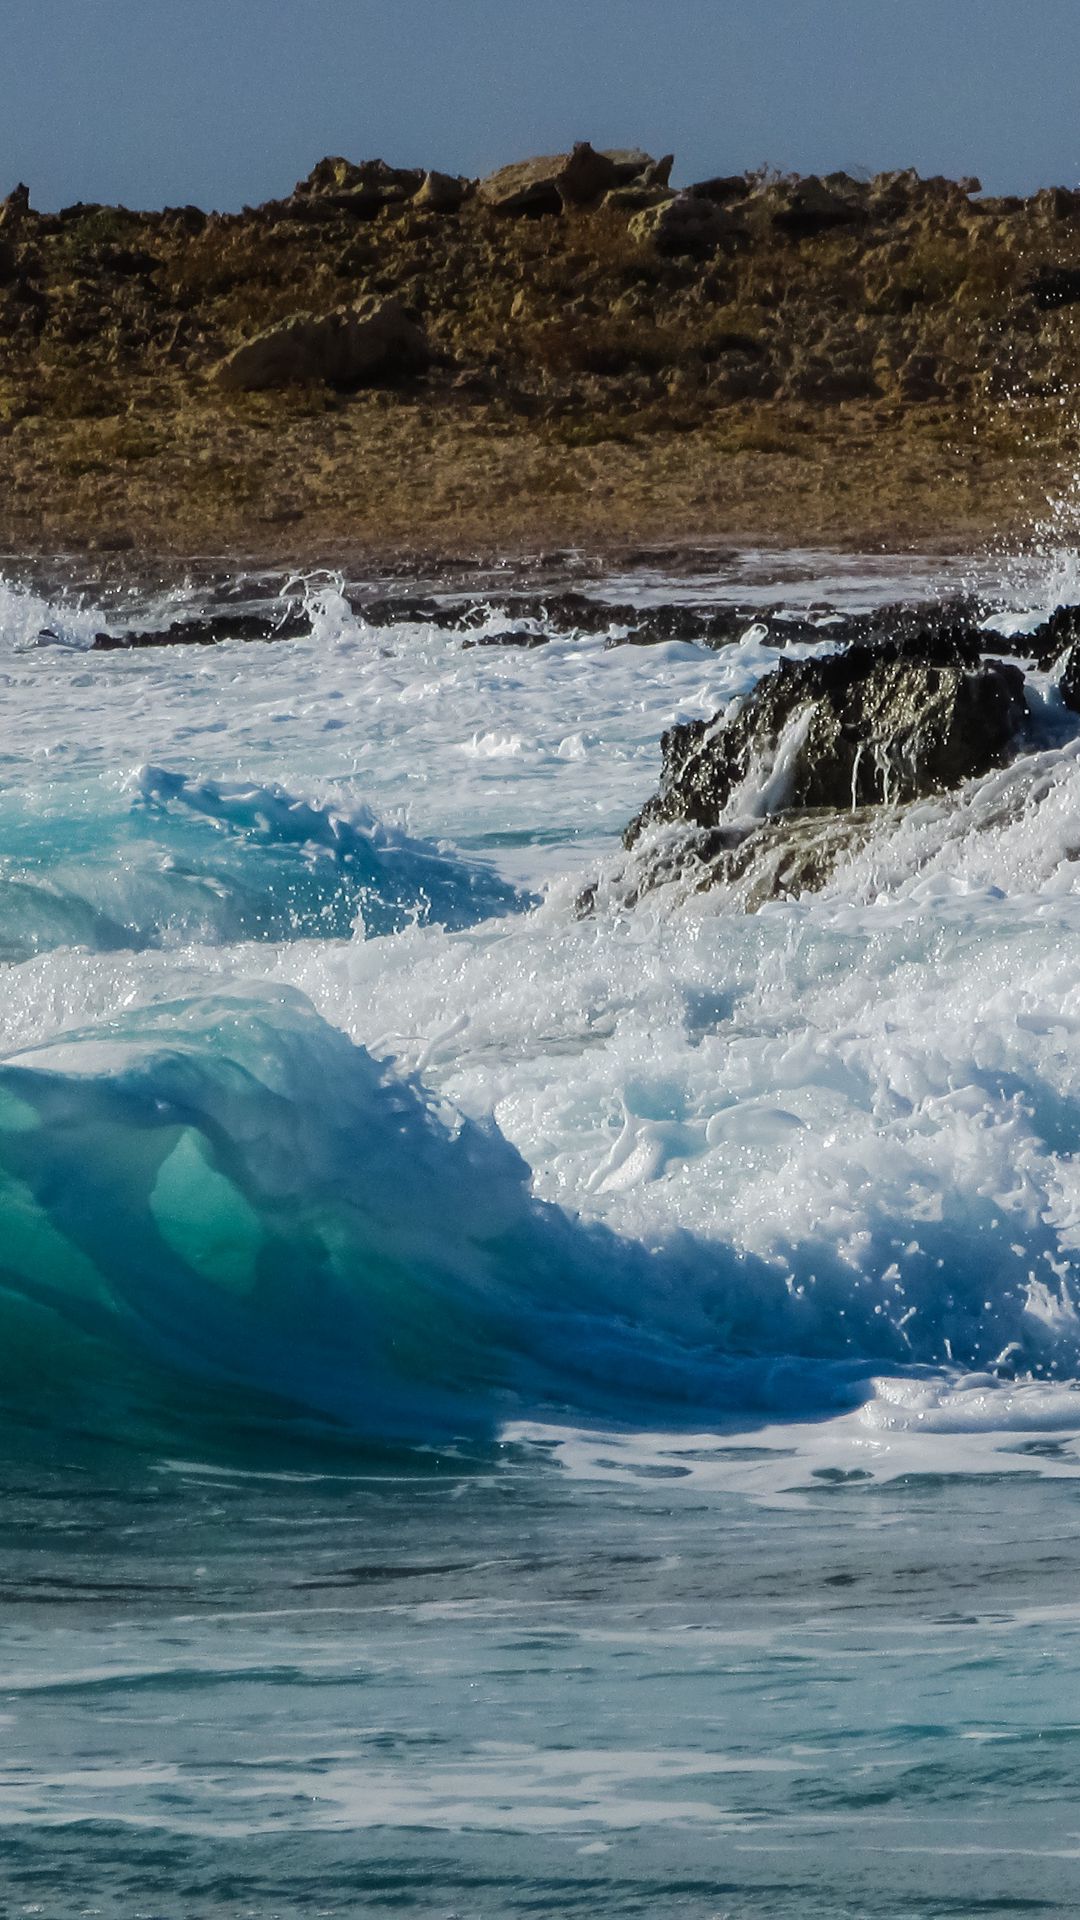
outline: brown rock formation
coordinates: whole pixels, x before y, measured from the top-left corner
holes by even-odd
[[[1027,198],[978,198],[978,184],[892,173],[873,178],[718,175],[674,193],[669,162],[637,150],[599,152],[582,142],[571,153],[517,163],[476,184],[418,167],[326,158],[285,198],[223,216],[185,207],[145,213],[83,204],[42,215],[21,185],[0,206],[0,534],[10,547],[47,539],[264,540],[259,527],[304,526],[306,543],[334,542],[339,525],[394,542],[423,520],[435,539],[573,539],[613,532],[674,538],[773,529],[782,537],[931,533],[1018,515],[1045,496],[1054,461],[1072,458],[1066,394],[1080,382],[1080,195],[1058,188]],[[283,467],[265,457],[272,433]]]

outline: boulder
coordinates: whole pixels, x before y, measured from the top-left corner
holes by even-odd
[[[736,243],[744,236],[744,229],[730,214],[710,201],[690,194],[680,194],[644,210],[631,219],[629,229],[631,236],[638,241],[651,244],[661,255],[707,257],[723,245]]]
[[[216,369],[212,377],[224,390],[260,390],[300,383],[322,382],[342,389],[403,378],[424,370],[430,358],[425,336],[396,300],[368,298],[323,315],[297,314],[237,347]]]
[[[429,171],[424,177],[423,183],[412,200],[412,205],[435,213],[452,214],[459,210],[466,196],[467,184],[463,179],[435,171]]]
[[[588,142],[576,143],[556,179],[556,185],[564,205],[584,206],[594,203],[619,183],[618,171],[613,161],[593,149]]]
[[[658,161],[641,149],[603,150],[603,157],[616,168],[616,185],[626,185],[636,181],[641,181],[646,174],[653,174],[652,184],[666,184],[673,161],[673,156],[666,156],[664,160]]]
[[[478,183],[479,198],[499,213],[535,217],[560,213],[567,205],[586,205],[600,199],[607,191],[623,182],[625,175],[614,158],[596,152],[587,142],[577,143],[571,153],[538,157],[506,166]],[[646,164],[651,164],[648,156],[642,156]]]
[[[710,720],[680,724],[662,737],[663,772],[659,791],[626,830],[625,844],[632,847],[646,826],[672,822],[729,839],[757,819],[817,809],[843,812],[884,803],[897,804],[952,787],[1005,763],[1026,722],[1023,675],[1016,666],[980,658],[981,635],[963,630],[914,637],[781,664],[743,700],[736,700]]]
[[[567,155],[539,156],[506,166],[478,181],[478,197],[498,213],[536,217],[561,213],[563,203],[556,182]]]

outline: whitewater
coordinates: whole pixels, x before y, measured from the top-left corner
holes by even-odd
[[[610,621],[513,620],[498,580],[462,622],[387,618],[374,590],[332,576],[227,582],[228,605],[302,610],[309,631],[269,640],[97,650],[94,636],[214,614],[224,591],[204,586],[132,597],[0,583],[0,1594],[0,1887],[12,1913],[909,1915],[1075,1912],[1080,1731],[1073,1509],[1080,1489],[1080,730],[1049,672],[1028,674],[1029,732],[1013,762],[956,792],[880,811],[817,893],[751,905],[739,888],[626,890],[621,833],[658,784],[661,733],[744,695],[781,660],[820,652],[842,615],[978,593],[989,642],[1011,650],[1070,590],[1069,557],[1013,564],[744,551],[692,576],[584,580]],[[732,643],[627,642],[625,602],[744,608]],[[747,817],[774,805],[783,753],[737,799]]]

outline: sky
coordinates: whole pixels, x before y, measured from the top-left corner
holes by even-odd
[[[149,207],[186,202],[228,210],[285,193],[325,153],[480,175],[516,157],[562,150],[576,139],[676,154],[677,182],[769,164],[785,170],[869,172],[912,164],[925,174],[977,175],[988,192],[1029,192],[1044,184],[1080,184],[1080,0],[0,0],[6,80],[0,132],[0,194],[24,179],[36,207],[47,211],[80,199]]]

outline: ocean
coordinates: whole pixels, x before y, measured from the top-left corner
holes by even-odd
[[[894,604],[966,602],[1022,662],[1026,633],[1080,587],[1069,555],[961,560],[732,549],[676,574],[659,562],[616,579],[570,568],[588,620],[546,618],[567,583],[494,576],[394,612],[385,603],[418,583],[224,574],[136,592],[10,571],[0,600],[0,1911],[122,1920],[684,1915],[699,1920],[1071,1916],[1080,1904],[1080,728],[1047,672],[1028,673],[1029,730],[1016,760],[961,789],[881,813],[818,891],[747,910],[737,888],[620,887],[622,830],[657,786],[664,729],[710,716],[779,663],[835,646],[846,618]],[[256,613],[301,615],[275,640],[95,649],[94,637]],[[731,642],[627,638],[626,606],[737,609]]]

